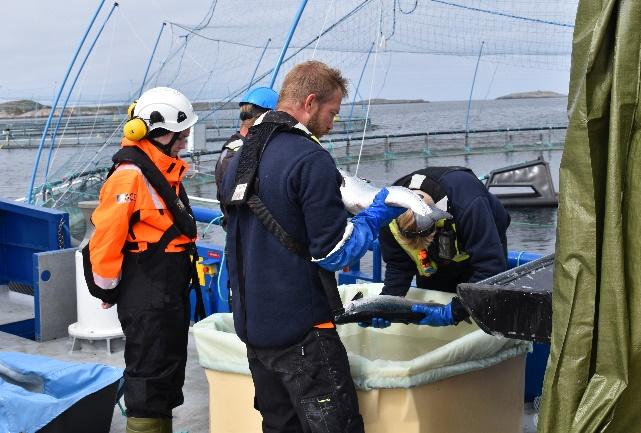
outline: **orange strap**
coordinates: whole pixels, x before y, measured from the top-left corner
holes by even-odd
[[[314,325],[314,328],[321,329],[333,329],[335,328],[335,324],[333,322],[329,321],[327,322],[326,322]]]

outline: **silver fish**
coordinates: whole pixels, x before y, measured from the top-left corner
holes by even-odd
[[[371,324],[372,318],[380,318],[397,323],[417,323],[425,316],[421,313],[415,313],[411,311],[411,306],[417,304],[436,306],[442,306],[443,304],[432,302],[422,302],[408,299],[403,297],[387,295],[380,295],[364,298],[361,292],[358,292],[356,296],[344,306],[344,312],[335,318],[335,324],[355,323],[360,322]]]
[[[386,204],[410,209],[414,212],[417,223],[417,228],[419,231],[430,227],[437,221],[441,219],[452,219],[451,215],[435,206],[426,204],[421,198],[410,189],[400,186],[387,186],[389,193],[385,200]],[[351,214],[355,215],[371,205],[376,195],[381,189],[364,180],[338,169],[343,179],[340,190],[345,207]]]

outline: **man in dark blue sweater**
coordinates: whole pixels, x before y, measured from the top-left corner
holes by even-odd
[[[277,111],[270,111],[257,119],[241,149],[230,163],[222,182],[221,197],[228,207],[227,245],[235,330],[247,347],[248,359],[255,388],[255,406],[263,415],[263,431],[267,433],[286,432],[363,432],[363,424],[345,350],[336,331],[324,273],[318,269],[334,272],[363,255],[382,228],[405,210],[385,205],[386,189],[381,190],[370,207],[348,221],[340,193],[341,177],[330,154],[322,148],[317,138],[330,131],[346,91],[346,82],[339,72],[319,62],[312,61],[297,65],[286,76],[281,89]]]
[[[383,294],[405,296],[414,277],[419,288],[451,292],[455,292],[458,284],[464,282],[477,282],[506,270],[507,262],[507,244],[506,231],[510,222],[510,216],[496,197],[490,194],[470,169],[459,167],[428,167],[409,174],[397,180],[394,184],[407,187],[416,191],[428,203],[434,202],[438,207],[452,214],[453,219],[440,221],[434,226],[416,233],[416,225],[411,212],[405,213],[381,230],[379,240],[382,256],[386,264]],[[429,307],[415,305],[412,310],[426,314],[421,324],[440,326],[455,324],[469,316],[456,296],[451,303],[442,307]],[[372,324],[378,328],[387,325],[384,321],[376,320]]]

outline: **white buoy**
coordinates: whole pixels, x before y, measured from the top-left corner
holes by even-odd
[[[78,321],[68,326],[68,331],[73,340],[71,351],[75,350],[77,340],[106,340],[108,354],[111,353],[111,339],[124,337],[115,306],[105,310],[101,306],[101,300],[90,295],[84,276],[83,259],[81,250],[88,241],[93,231],[93,227],[90,222],[90,217],[98,202],[80,202],[79,206],[82,210],[87,222],[87,228],[84,239],[75,255],[77,314]]]

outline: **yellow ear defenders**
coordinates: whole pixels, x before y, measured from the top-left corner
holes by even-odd
[[[127,111],[128,112],[129,120],[125,124],[123,128],[123,133],[126,138],[133,141],[138,141],[142,139],[147,135],[148,131],[148,127],[146,122],[141,118],[134,116],[134,111],[137,101],[134,101],[129,107]]]

